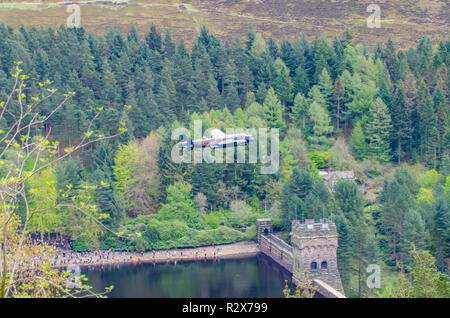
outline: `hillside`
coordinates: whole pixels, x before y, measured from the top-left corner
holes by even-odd
[[[101,250],[142,251],[207,246],[257,240],[257,218],[271,218],[274,231],[285,240],[292,229],[292,220],[329,219],[335,223],[338,235],[337,263],[347,297],[375,296],[392,297],[450,297],[450,283],[444,273],[448,273],[450,230],[450,48],[448,14],[449,5],[442,1],[383,1],[383,29],[366,29],[366,5],[359,1],[208,1],[172,2],[81,3],[81,24],[94,35],[75,28],[55,28],[66,23],[68,3],[52,1],[0,3],[0,100],[0,229],[2,264],[14,264],[23,257],[26,271],[47,251],[45,243],[68,246],[75,251]],[[221,148],[221,140],[204,139],[216,128],[230,135],[229,128],[246,131],[255,138],[229,140],[225,153]],[[427,274],[431,278],[416,280],[410,292],[397,277],[410,265]],[[381,291],[367,284],[368,265],[379,265],[382,281]],[[18,277],[10,289],[27,291],[35,286],[2,267],[3,277]],[[340,35],[331,41],[314,35]],[[36,265],[49,269],[44,256]],[[374,51],[365,49],[361,41],[371,48],[382,42]],[[311,260],[312,269],[318,269],[316,260]],[[423,265],[417,264],[415,255],[419,255]],[[302,32],[309,37],[296,39]],[[239,41],[225,42],[237,36]]]
[[[87,29],[103,35],[111,26],[117,26],[124,30],[128,30],[131,24],[135,24],[140,32],[147,32],[151,23],[155,23],[161,29],[170,29],[175,39],[184,38],[188,45],[191,44],[201,25],[206,25],[209,30],[222,39],[232,39],[246,34],[251,24],[256,32],[260,32],[267,38],[272,37],[279,40],[285,36],[292,40],[296,36],[304,32],[309,38],[319,33],[330,37],[341,34],[347,27],[354,36],[355,42],[364,42],[371,49],[377,42],[383,42],[389,34],[398,47],[403,48],[414,46],[423,35],[429,37],[434,45],[437,41],[448,39],[450,26],[450,2],[442,0],[381,0],[376,2],[381,8],[381,29],[369,29],[366,24],[366,19],[371,14],[365,11],[372,0],[354,1],[318,0],[184,0],[145,0],[97,1],[23,0],[1,0],[0,5],[0,22],[15,26],[23,25],[27,26],[36,25],[55,27],[65,23],[68,16],[66,10],[68,3],[78,3],[81,8],[81,25]]]

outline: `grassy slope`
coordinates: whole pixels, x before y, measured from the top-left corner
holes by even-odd
[[[175,38],[182,38],[189,44],[198,32],[199,26],[204,24],[215,34],[224,39],[231,39],[237,36],[245,36],[251,23],[255,31],[262,32],[267,38],[271,36],[278,40],[285,36],[292,38],[304,32],[309,38],[320,33],[330,37],[342,33],[345,28],[351,30],[357,42],[364,42],[371,48],[378,42],[384,42],[389,34],[400,48],[415,45],[422,36],[427,35],[435,42],[442,39],[448,39],[450,27],[450,2],[443,0],[379,0],[375,2],[381,6],[382,29],[368,29],[365,22],[370,13],[365,12],[367,7],[373,0],[238,0],[183,0],[185,8],[179,8],[180,0],[113,0],[128,4],[119,5],[107,4],[85,4],[94,1],[85,0],[81,5],[81,23],[87,29],[103,34],[112,26],[117,26],[127,30],[133,22],[141,32],[147,32],[151,23],[155,23],[160,29],[170,28]],[[0,21],[14,26],[25,25],[40,25],[56,27],[66,22],[67,16],[65,2],[60,0],[0,0]]]

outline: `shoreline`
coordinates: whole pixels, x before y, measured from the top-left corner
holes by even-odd
[[[52,268],[65,268],[71,266],[81,266],[79,267],[125,264],[156,263],[165,263],[183,261],[195,261],[221,259],[229,259],[255,256],[261,252],[256,242],[241,241],[234,243],[203,247],[174,248],[169,250],[160,250],[140,252],[127,252],[119,259],[107,259],[103,258],[90,262],[71,262],[64,264],[51,265]],[[98,253],[107,253],[107,251],[95,251],[93,252],[87,252],[85,257],[89,257]],[[75,253],[72,251],[66,251],[68,252]]]

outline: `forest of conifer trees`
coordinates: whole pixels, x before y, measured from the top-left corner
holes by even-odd
[[[255,219],[259,217],[272,217],[276,231],[288,231],[293,218],[330,218],[336,223],[339,234],[338,262],[344,286],[360,286],[353,279],[368,264],[381,262],[392,269],[412,265],[411,242],[420,250],[430,250],[440,271],[447,271],[446,259],[450,252],[450,133],[448,119],[450,115],[450,40],[433,45],[428,38],[418,39],[416,48],[397,50],[392,40],[378,44],[371,53],[363,44],[354,45],[349,31],[331,40],[320,37],[308,40],[300,35],[295,41],[267,39],[250,29],[246,38],[224,43],[203,27],[191,49],[181,40],[176,44],[168,30],[162,35],[153,24],[147,34],[138,34],[133,26],[127,34],[112,29],[105,37],[86,33],[83,28],[15,29],[1,24],[0,29],[0,100],[6,99],[15,82],[11,74],[17,60],[29,78],[27,98],[32,98],[42,82],[49,79],[57,92],[39,105],[39,115],[47,116],[66,91],[77,93],[33,135],[49,134],[49,138],[60,141],[60,154],[88,134],[112,135],[125,126],[121,135],[88,146],[31,179],[28,188],[51,194],[34,200],[45,200],[50,207],[55,202],[82,201],[86,210],[103,220],[109,231],[71,208],[51,209],[30,221],[30,232],[42,237],[53,235],[70,239],[75,249],[83,250],[92,248],[142,250],[227,243],[256,239]],[[170,151],[176,141],[171,140],[171,131],[179,126],[192,129],[194,120],[202,119],[203,128],[280,128],[280,168],[276,174],[260,174],[260,163],[176,164],[170,160]],[[356,180],[339,180],[330,190],[317,172],[322,168],[355,171]],[[372,199],[365,196],[364,184],[380,175],[389,170]],[[8,130],[16,118],[11,112],[0,123],[1,132]],[[89,193],[71,197],[67,190],[75,191],[93,186]],[[91,128],[88,124],[98,111],[100,115]],[[23,217],[23,207],[19,201],[18,215]]]

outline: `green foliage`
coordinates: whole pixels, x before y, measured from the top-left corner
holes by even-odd
[[[81,252],[84,251],[89,251],[93,249],[95,247],[91,244],[87,243],[84,241],[79,239],[79,240],[74,241],[72,244],[72,249],[75,251]]]
[[[352,132],[351,138],[350,141],[350,145],[354,154],[356,159],[361,160],[365,158],[367,154],[368,148],[365,135],[360,122],[357,122]]]
[[[338,137],[335,143],[332,148],[328,151],[329,155],[328,156],[328,165],[333,168],[339,170],[354,170],[356,176],[360,181],[364,181],[364,177],[358,174],[359,167],[354,158],[349,144],[346,142],[344,137]]]
[[[266,120],[269,128],[277,128],[281,130],[283,129],[285,125],[283,120],[283,116],[284,108],[279,100],[275,94],[274,89],[270,88],[268,91],[263,105],[266,116]]]
[[[309,157],[318,169],[326,168],[328,165],[329,153],[325,151],[314,151],[309,153]]]
[[[412,249],[410,253],[414,260],[414,265],[408,269],[412,280],[408,279],[405,275],[402,275],[398,282],[398,287],[389,289],[380,297],[421,298],[450,298],[450,283],[447,275],[439,272],[438,271],[435,265],[435,258],[431,255],[429,251],[417,251],[412,243]]]
[[[167,203],[162,205],[162,206],[158,212],[159,219],[166,220],[178,219],[184,221],[190,226],[196,228],[203,228],[203,220],[201,215],[192,198],[192,186],[185,182],[177,182],[167,188]]]
[[[294,103],[294,104],[291,109],[291,113],[289,115],[292,121],[297,127],[302,127],[305,131],[306,127],[306,121],[308,117],[308,107],[309,109],[308,101],[304,95],[300,93],[299,93],[295,96]]]
[[[321,150],[327,150],[331,145],[333,141],[328,135],[333,131],[333,126],[330,125],[331,121],[328,113],[325,108],[315,101],[313,101],[309,108],[309,118],[313,125],[312,128],[313,134],[308,138],[312,149]]]
[[[29,220],[29,227],[30,231],[43,234],[46,233],[54,233],[61,230],[61,214],[55,208],[57,200],[56,177],[54,169],[52,167],[48,167],[40,173],[35,175],[30,178],[28,184],[31,197],[29,204],[29,209],[34,212]]]
[[[299,279],[299,283],[296,288],[296,293],[293,295],[291,295],[291,290],[288,288],[287,281],[285,281],[285,287],[283,291],[285,298],[313,298],[315,293],[317,292],[318,288],[317,286],[313,286],[312,282],[313,281],[309,279],[309,275],[303,273],[301,277]]]
[[[289,75],[289,70],[279,57],[275,62],[276,73],[276,77],[274,83],[274,88],[276,93],[278,97],[282,102],[283,106],[292,99],[293,84],[290,76]],[[277,62],[279,65],[278,67]]]
[[[416,210],[412,209],[408,210],[404,218],[402,231],[400,235],[399,245],[399,249],[400,261],[403,266],[411,264],[412,258],[409,254],[410,248],[412,242],[418,249],[422,250],[425,248],[425,244],[428,234],[425,228],[425,224],[420,214]]]
[[[430,205],[431,205],[434,203],[434,199],[432,190],[431,189],[421,188],[417,197],[417,201],[420,202],[420,201],[424,201]]]
[[[450,249],[450,215],[449,202],[448,197],[446,198],[443,188],[438,188],[435,194],[435,201],[433,207],[434,211],[434,215],[433,219],[434,223],[434,231],[436,239],[436,255],[437,265],[440,271],[445,271],[446,266],[448,271],[448,267],[445,262],[445,258],[449,255]]]
[[[221,224],[223,220],[223,215],[219,212],[213,212],[204,216],[205,224],[206,224],[208,228],[214,229],[218,228]]]
[[[439,174],[436,170],[433,169],[426,172],[426,173],[418,178],[418,182],[420,183],[423,188],[434,190],[435,187],[439,180],[441,176]]]
[[[284,182],[289,179],[291,175],[294,168],[298,166],[298,161],[295,157],[291,150],[290,144],[287,139],[285,139],[279,144],[280,158],[280,165],[281,167],[280,180]]]
[[[131,142],[126,145],[120,145],[115,158],[113,167],[115,183],[118,193],[122,194],[128,191],[131,185],[132,181],[132,166],[137,164],[138,160],[138,148],[136,143]]]
[[[386,106],[380,98],[377,98],[373,106],[372,112],[372,116],[366,125],[367,134],[368,138],[368,147],[367,145],[368,156],[372,158],[377,159],[383,162],[389,161],[391,157],[390,154],[390,142],[389,138],[392,127],[391,126],[391,119],[388,110]]]
[[[290,178],[283,187],[281,197],[281,206],[283,223],[287,229],[290,225],[291,221],[295,219],[304,220],[307,218],[312,218],[319,219],[326,216],[328,209],[327,205],[330,198],[329,192],[323,183],[321,179],[314,179],[312,175],[306,170],[293,169],[294,170]]]
[[[109,248],[117,248],[131,250],[165,249],[177,247],[182,247],[201,246],[215,244],[225,244],[243,240],[248,238],[243,233],[226,226],[218,225],[217,227],[201,229],[190,228],[187,223],[179,219],[169,220],[160,220],[153,215],[141,215],[128,220],[123,226],[124,233],[133,235],[130,239],[124,240],[109,240]],[[221,217],[217,215],[214,217]]]
[[[256,241],[257,239],[257,229],[255,224],[247,228],[244,234],[245,240],[250,241]]]
[[[140,38],[133,28],[125,38],[116,31],[110,31],[105,38],[66,28],[15,31],[6,27],[1,28],[0,94],[6,97],[11,81],[5,74],[9,74],[15,58],[22,58],[31,76],[43,79],[50,76],[57,89],[54,97],[58,98],[67,87],[76,92],[61,114],[54,116],[42,127],[31,133],[32,137],[49,132],[69,150],[81,139],[126,130],[120,137],[81,149],[51,171],[45,170],[33,177],[27,185],[27,193],[32,196],[32,209],[45,208],[46,212],[29,219],[33,233],[58,233],[76,240],[79,249],[85,246],[137,250],[227,242],[255,238],[255,218],[263,216],[272,217],[274,229],[289,230],[291,219],[319,218],[332,215],[336,222],[339,234],[338,261],[346,290],[358,269],[375,257],[379,244],[387,263],[410,264],[408,240],[435,253],[439,269],[445,271],[444,260],[448,253],[448,204],[449,200],[448,153],[449,146],[448,129],[448,42],[433,48],[428,38],[421,40],[417,48],[397,52],[392,41],[380,46],[372,56],[363,45],[352,46],[349,31],[332,43],[318,37],[309,43],[304,36],[291,43],[286,39],[279,45],[272,40],[267,46],[261,34],[250,33],[245,45],[238,38],[231,44],[220,41],[204,27],[189,52],[181,41],[176,48],[168,30],[163,38],[154,25],[149,33]],[[193,134],[193,123],[197,118],[203,121],[204,128],[280,128],[280,169],[276,175],[260,175],[260,164],[174,164],[170,158],[172,146],[177,142],[169,135],[174,128],[186,126]],[[328,191],[318,173],[318,168],[330,167],[339,170],[354,169],[359,184],[372,190],[373,178],[380,179],[390,174],[383,167],[395,158],[403,161],[424,164],[407,168],[411,175],[397,169],[394,178],[387,178],[380,198],[381,208],[364,210],[365,201],[357,185],[347,180],[336,185],[333,194]],[[14,114],[9,114],[0,121],[0,136],[12,126]],[[38,113],[46,117],[51,112],[52,100],[39,105]],[[102,229],[94,219],[126,235],[117,237]],[[61,202],[67,206],[59,210],[51,209],[53,202]],[[89,119],[98,113],[98,122],[88,129]],[[4,177],[7,170],[4,163],[0,163],[0,174]],[[84,206],[85,214],[67,205]],[[26,169],[32,169],[32,160],[27,160]],[[358,160],[371,159],[357,164],[352,155]],[[31,95],[26,97],[28,104],[33,102]],[[92,185],[96,189],[83,189]]]
[[[353,180],[347,179],[339,179],[336,184],[334,188],[334,193],[335,201],[337,208],[341,211],[352,226],[356,226],[358,224],[363,221],[362,218],[364,202],[364,198],[357,185]]]

